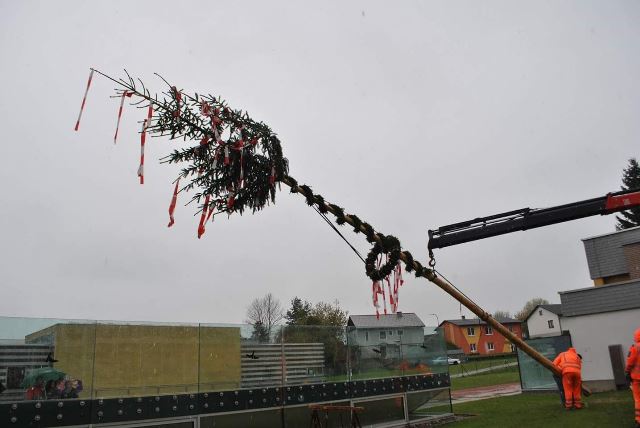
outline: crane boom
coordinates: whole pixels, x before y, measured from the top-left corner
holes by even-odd
[[[600,197],[548,208],[538,209],[526,208],[474,219],[441,227],[435,230],[429,230],[429,240],[428,247],[430,251],[436,249],[509,233],[531,229],[596,215],[605,215],[640,206],[640,189],[611,193]]]

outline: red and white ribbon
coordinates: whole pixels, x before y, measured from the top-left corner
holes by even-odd
[[[229,194],[229,197],[227,201],[227,207],[229,210],[233,210],[234,205],[235,201],[235,195],[233,191],[232,190]]]
[[[402,276],[402,267],[399,261],[393,271],[394,275],[393,300],[392,302],[392,310],[395,314],[397,312],[399,297],[399,289],[404,283]]]
[[[380,282],[378,281],[373,281],[372,286],[372,296],[373,304],[375,308],[376,312],[376,316],[379,320],[379,315],[380,315],[379,311],[380,307],[378,296],[381,292]]]
[[[230,159],[229,148],[228,143],[224,148],[224,165],[229,165],[230,163]]]
[[[168,226],[166,227],[170,227],[175,223],[174,218],[174,213],[177,201],[177,199],[179,187],[180,178],[178,178],[175,185],[172,197],[169,208],[169,216],[170,220]]]
[[[114,138],[114,144],[116,144],[117,139],[118,135],[119,127],[123,110],[123,106],[125,101],[125,97],[131,97],[134,93],[129,91],[124,91],[121,96],[121,100],[118,112],[117,123]]]
[[[276,179],[275,170],[275,165],[272,165],[271,173],[269,178],[269,182],[272,187],[275,183],[275,177]]]
[[[213,223],[213,217],[212,217],[214,210],[214,208],[210,208],[205,223],[209,221],[210,217],[212,221]]]
[[[180,117],[181,104],[182,96],[181,92],[177,90],[176,86],[172,86],[172,88],[176,100],[177,110],[173,112],[173,117],[178,118]]]
[[[201,114],[206,117],[210,117],[211,113],[211,107],[207,102],[203,102],[201,105]]]
[[[144,152],[146,136],[146,132],[151,123],[153,112],[153,105],[150,103],[148,107],[148,111],[147,118],[143,122],[141,134],[141,150],[140,163],[137,174],[140,179],[140,184],[144,184]]]
[[[205,224],[208,218],[207,213],[209,205],[210,195],[205,196],[205,200],[202,211],[199,225],[198,230],[198,239],[202,238],[201,237],[205,232]]]
[[[140,180],[140,184],[144,184],[144,151],[146,136],[147,119],[144,119],[141,134],[141,151],[139,168],[138,169],[137,174]]]
[[[87,97],[88,92],[91,84],[94,71],[95,70],[91,69],[88,80],[86,88],[79,113],[76,124],[74,130],[78,131],[82,114],[84,109]]]
[[[153,105],[151,102],[148,107],[147,118],[147,128],[151,126],[151,124],[153,113]]]

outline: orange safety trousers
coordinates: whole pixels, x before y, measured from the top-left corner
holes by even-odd
[[[565,408],[569,409],[573,407],[579,409],[583,407],[581,400],[581,374],[578,372],[565,372],[562,376],[562,382],[564,391],[565,399]]]
[[[640,380],[633,380],[632,383],[631,387],[633,395],[634,400],[635,412],[635,419],[636,423],[640,424]]]

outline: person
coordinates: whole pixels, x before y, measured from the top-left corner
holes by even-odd
[[[45,398],[44,389],[44,380],[41,376],[36,379],[36,384],[28,388],[25,394],[25,400],[41,400]]]
[[[584,408],[581,399],[581,370],[582,362],[580,357],[574,348],[570,347],[567,351],[560,353],[552,363],[562,372],[562,382],[565,399],[565,409],[570,410],[574,408],[578,410]]]
[[[79,398],[79,394],[83,389],[81,380],[72,379],[74,380],[65,380],[65,388],[60,397],[66,399],[75,398]]]
[[[52,399],[56,398],[55,380],[50,380],[46,382],[45,390],[45,394],[47,399]]]
[[[634,342],[629,351],[626,363],[625,371],[627,379],[630,383],[631,388],[634,400],[636,428],[640,427],[640,327],[634,332]]]

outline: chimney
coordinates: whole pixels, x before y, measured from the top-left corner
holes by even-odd
[[[400,318],[404,315],[403,314],[401,311],[397,311],[397,317]]]
[[[465,320],[466,319],[465,315],[460,316],[462,317],[462,320]]]

